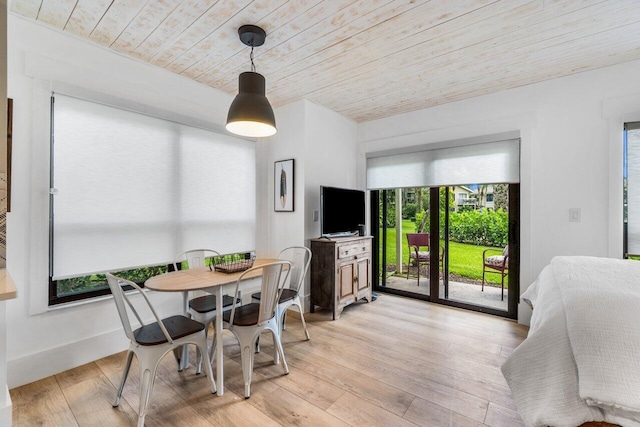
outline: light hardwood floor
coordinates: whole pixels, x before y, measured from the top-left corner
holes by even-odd
[[[150,426],[416,426],[516,426],[523,425],[500,369],[502,362],[526,336],[528,328],[504,319],[384,294],[375,302],[347,307],[338,321],[331,321],[328,313],[321,311],[307,316],[311,341],[305,341],[299,318],[289,315],[283,341],[291,375],[283,376],[281,366],[272,364],[273,347],[268,333],[263,336],[261,353],[257,355],[250,400],[242,399],[243,385],[238,345],[230,333],[225,332],[225,395],[219,398],[208,391],[206,376],[194,374],[194,367],[179,373],[172,355],[163,359],[153,393],[146,424]],[[15,426],[49,425],[54,426],[135,425],[138,405],[138,365],[132,367],[119,409],[111,406],[127,353],[123,352],[10,391],[14,406],[13,421]]]

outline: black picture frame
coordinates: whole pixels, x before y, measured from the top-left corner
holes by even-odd
[[[274,212],[294,212],[294,176],[295,172],[294,163],[294,159],[287,159],[274,162]]]

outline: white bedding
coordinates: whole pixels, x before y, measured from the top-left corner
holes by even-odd
[[[528,337],[510,356],[502,367],[502,371],[512,391],[521,416],[528,426],[577,426],[588,421],[605,421],[626,426],[640,426],[640,262],[590,257],[555,257],[522,296],[523,300],[529,300],[535,308]]]

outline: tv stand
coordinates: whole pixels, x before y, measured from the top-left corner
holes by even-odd
[[[311,240],[311,250],[313,255],[311,262],[311,287],[310,312],[314,312],[316,306],[328,308],[332,311],[334,320],[338,318],[345,307],[360,299],[364,299],[371,303],[371,254],[372,236],[356,236],[352,235],[333,239],[321,238]]]

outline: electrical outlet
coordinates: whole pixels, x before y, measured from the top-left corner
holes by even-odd
[[[572,222],[581,222],[581,209],[579,208],[572,208],[570,209],[569,210],[569,221]]]

